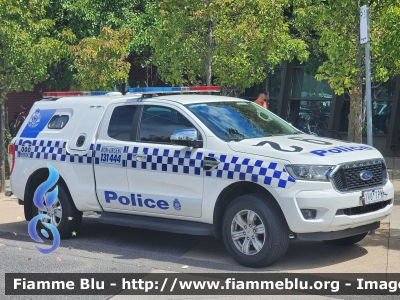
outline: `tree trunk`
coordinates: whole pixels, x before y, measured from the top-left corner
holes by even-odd
[[[8,100],[6,100],[5,103],[5,127],[8,131],[9,130],[8,125],[9,121],[8,120]]]
[[[362,58],[362,54],[359,33],[359,26],[357,26],[356,31],[357,52],[358,52],[357,62],[357,66],[358,70],[356,87],[349,91],[350,97],[350,113],[348,117],[349,118],[348,137],[348,141],[358,143],[362,143],[363,114],[362,86],[362,82],[363,76],[362,67],[363,63]]]
[[[266,63],[264,69],[266,74],[265,83],[265,92],[269,92],[269,75],[270,67],[268,63]]]
[[[5,175],[5,101],[4,99],[0,105],[0,186],[0,193],[4,193],[5,191],[6,186]]]
[[[362,143],[362,98],[361,89],[357,90],[353,90],[350,94],[350,113],[348,117],[349,118],[348,137],[348,141],[359,143]]]

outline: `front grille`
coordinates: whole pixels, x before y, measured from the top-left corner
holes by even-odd
[[[385,184],[386,178],[386,166],[382,160],[372,160],[374,161],[369,161],[349,163],[344,165],[340,166],[331,177],[334,185],[339,191],[344,192],[348,192],[357,190],[361,190],[371,188]],[[371,171],[373,175],[372,179],[366,180],[362,180],[359,174],[363,171]]]

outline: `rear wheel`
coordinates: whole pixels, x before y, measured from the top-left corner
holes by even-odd
[[[359,242],[363,239],[364,239],[368,232],[367,232],[365,233],[364,233],[357,235],[344,238],[332,240],[326,240],[324,241],[326,244],[338,246],[347,246],[352,245]]]
[[[61,238],[65,239],[76,235],[76,233],[80,226],[82,221],[82,212],[78,211],[73,203],[71,198],[63,185],[59,184],[58,187],[58,196],[54,203],[50,207],[46,207],[45,200],[46,194],[43,198],[43,203],[47,210],[41,210],[33,204],[32,207],[33,217],[42,214],[46,215],[50,218],[43,218],[38,224],[39,229],[43,229],[48,233],[48,238],[52,239],[52,232],[40,223],[49,223],[56,227],[59,232]],[[33,200],[33,193],[31,198]]]
[[[269,266],[273,264],[282,258],[286,252],[289,242],[289,229],[282,212],[276,202],[261,194],[250,194],[241,196],[236,199],[228,206],[223,219],[223,239],[228,252],[239,263],[244,266],[257,268]]]

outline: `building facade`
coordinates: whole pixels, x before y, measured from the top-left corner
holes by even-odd
[[[298,128],[306,125],[317,126],[327,131],[333,130],[339,133],[343,140],[347,140],[348,117],[350,109],[350,97],[346,94],[339,96],[335,94],[326,81],[319,82],[312,76],[305,72],[305,65],[296,61],[286,62],[272,70],[269,75],[269,90],[270,94],[269,109]],[[384,156],[400,156],[400,107],[399,103],[400,93],[400,76],[389,80],[388,82],[372,88],[373,140],[374,146],[380,150]],[[14,113],[22,110],[20,106],[26,107],[28,112],[34,102],[41,99],[41,86],[36,86],[34,92],[13,93],[8,95],[8,115],[9,121],[14,117]],[[131,57],[131,69],[129,75],[129,85],[134,86],[155,86],[163,84],[157,76],[154,68],[141,69],[135,66]],[[241,97],[250,100],[255,100],[258,96],[257,92],[261,89],[264,83],[246,90]],[[366,143],[366,126],[363,128],[363,142]],[[333,134],[331,138],[337,138]]]
[[[305,72],[305,65],[295,61],[285,62],[280,66],[275,68],[269,75],[269,90],[270,94],[269,109],[296,127],[301,127],[307,124],[313,127],[322,128],[328,132],[332,130],[338,132],[343,139],[347,140],[348,118],[350,110],[350,97],[346,94],[337,96],[330,87],[327,81],[318,81],[312,76]],[[383,84],[373,87],[371,92],[372,100],[373,145],[381,151],[384,156],[400,156],[400,109],[399,105],[400,91],[400,75]],[[262,89],[261,85],[246,90],[242,97],[251,100],[257,98],[257,90]],[[363,130],[363,142],[367,144],[367,129],[365,124]],[[331,138],[337,138],[333,132]]]

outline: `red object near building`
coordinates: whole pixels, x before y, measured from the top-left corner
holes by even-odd
[[[26,109],[24,114],[28,115],[29,111],[35,102],[41,100],[42,96],[41,95],[41,85],[35,86],[33,91],[15,92],[11,93],[7,95],[8,117],[8,122],[14,119],[14,113],[16,112],[20,113],[23,109],[21,107],[27,108]]]

